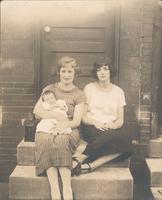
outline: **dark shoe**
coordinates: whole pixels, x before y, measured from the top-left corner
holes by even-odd
[[[76,165],[71,171],[71,175],[73,176],[77,175],[75,176],[79,176],[81,173],[81,163],[75,158],[73,158],[73,161],[76,161],[77,164]]]
[[[86,164],[87,166],[87,168],[82,168],[82,165],[81,166],[81,174],[84,174],[92,172],[93,170],[90,165],[89,163],[84,163],[83,165]]]
[[[162,190],[158,190],[158,191],[162,196]]]

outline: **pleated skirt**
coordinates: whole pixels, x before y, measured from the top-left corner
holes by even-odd
[[[69,134],[53,136],[53,135],[47,133],[37,132],[35,138],[35,147],[36,167],[36,175],[40,175],[45,172],[48,168],[53,167],[67,167],[71,169],[72,167],[72,156],[78,146],[80,141],[80,137],[78,129],[73,129],[71,133]]]

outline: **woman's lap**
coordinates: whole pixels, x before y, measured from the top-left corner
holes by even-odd
[[[77,147],[79,144],[79,133],[77,129],[74,129],[71,134],[60,135],[56,136],[55,137],[49,134],[43,133],[36,133],[35,143],[36,147],[35,146],[36,164],[36,170],[37,174],[39,174],[50,167],[55,166],[57,167],[62,166],[66,166],[70,168],[71,168],[72,162],[72,155],[75,151]]]
[[[95,128],[96,127],[87,125],[82,125],[82,131],[83,137],[88,143],[88,144],[84,152],[84,154],[93,156],[100,155],[115,153],[130,152],[132,152],[133,151],[132,146],[132,137],[129,132],[129,127],[125,126],[122,127],[122,128],[115,130],[104,131],[104,132]]]

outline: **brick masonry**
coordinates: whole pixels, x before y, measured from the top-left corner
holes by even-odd
[[[17,145],[23,137],[23,130],[21,126],[20,119],[26,116],[27,112],[31,111],[35,102],[35,98],[34,71],[34,39],[33,16],[28,15],[28,9],[19,2],[19,7],[10,1],[3,1],[1,4],[1,47],[0,49],[1,53],[0,82],[0,104],[2,108],[2,120],[1,118],[2,123],[0,127],[0,177],[7,176],[13,169],[16,163],[16,149]]]
[[[4,174],[10,173],[16,161],[16,147],[23,137],[22,133],[23,131],[20,123],[20,119],[26,116],[27,112],[32,110],[36,97],[36,89],[37,75],[36,62],[35,43],[36,39],[35,15],[31,14],[32,2],[22,1],[19,2],[19,6],[17,6],[11,1],[2,1],[1,26],[1,50],[0,86],[0,104],[2,112],[0,116],[2,116],[2,124],[0,130],[0,172]],[[152,128],[154,115],[154,111],[152,111],[152,104],[156,99],[152,97],[152,91],[153,84],[156,85],[158,83],[152,81],[152,75],[154,72],[154,77],[158,74],[158,70],[153,70],[158,67],[153,63],[155,34],[156,28],[155,24],[161,25],[160,23],[161,11],[158,7],[158,0],[121,0],[120,19],[120,26],[119,67],[119,84],[124,90],[126,94],[127,107],[125,116],[126,120],[132,123],[138,122],[140,126],[140,137],[139,141],[143,149],[148,143],[152,133]],[[21,17],[23,13],[23,18]]]

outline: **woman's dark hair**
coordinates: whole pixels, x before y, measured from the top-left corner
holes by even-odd
[[[96,60],[93,65],[92,74],[95,79],[98,79],[97,74],[97,72],[100,68],[104,66],[108,66],[110,71],[110,78],[114,78],[116,75],[116,71],[117,70],[113,69],[111,59],[109,58],[104,59]]]

